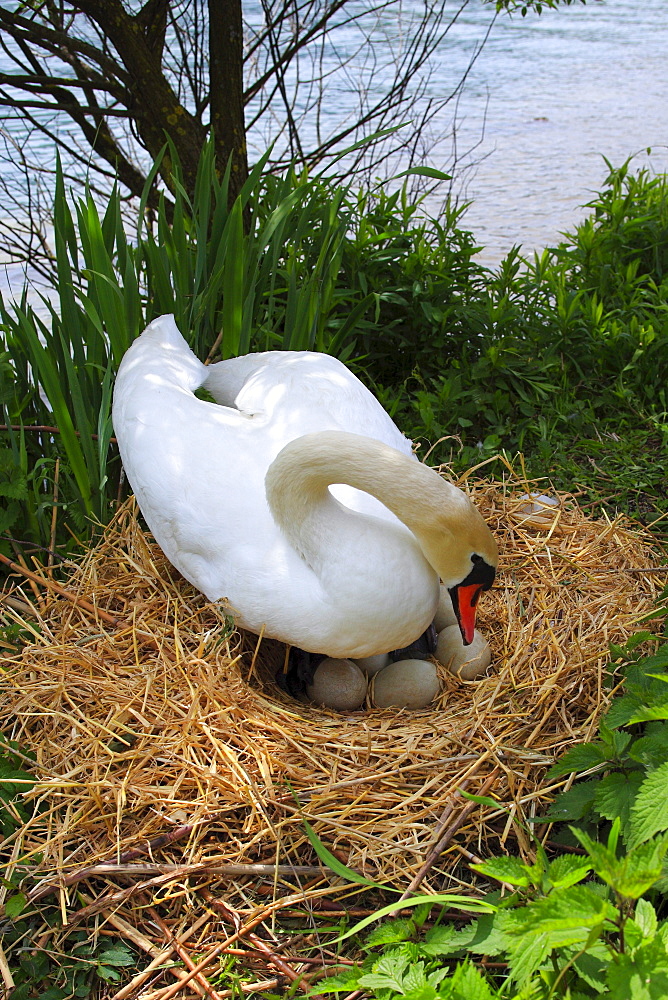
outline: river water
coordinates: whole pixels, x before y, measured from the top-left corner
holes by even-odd
[[[542,16],[499,16],[484,50],[470,74],[459,110],[460,145],[467,146],[480,132],[484,105],[487,101],[485,133],[474,155],[485,158],[463,180],[458,192],[473,201],[464,221],[485,248],[482,257],[493,264],[516,243],[527,253],[556,244],[562,231],[571,229],[586,214],[581,207],[599,189],[608,171],[603,156],[617,166],[636,153],[634,163],[656,172],[668,172],[668,6],[664,0],[589,0],[588,4],[543,11]],[[479,10],[465,16],[479,17]]]

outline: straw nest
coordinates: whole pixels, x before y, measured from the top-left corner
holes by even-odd
[[[424,886],[456,887],[464,856],[497,851],[518,815],[539,814],[557,786],[541,787],[547,766],[574,742],[590,736],[610,693],[604,669],[610,642],[623,643],[650,609],[661,579],[650,535],[621,519],[590,520],[571,495],[561,494],[555,513],[534,520],[519,513],[527,483],[512,478],[503,483],[465,483],[499,541],[502,559],[496,585],[480,601],[478,623],[493,649],[493,665],[483,679],[467,683],[444,673],[442,695],[429,709],[415,712],[369,709],[343,714],[296,702],[280,691],[273,678],[284,662],[285,646],[235,631],[227,608],[209,603],[172,569],[138,521],[132,501],[122,507],[100,541],[73,570],[64,588],[87,604],[72,603],[47,588],[33,642],[8,661],[2,680],[0,718],[5,732],[36,752],[38,782],[27,797],[43,801],[42,814],[21,831],[21,856],[41,855],[44,876],[60,876],[61,892],[71,871],[103,861],[126,860],[153,848],[151,860],[243,872],[243,865],[314,865],[318,863],[305,833],[304,815],[334,854],[365,876],[405,888],[452,817],[466,804],[455,795],[462,782],[473,793],[485,787],[509,812],[474,809],[430,871]]]

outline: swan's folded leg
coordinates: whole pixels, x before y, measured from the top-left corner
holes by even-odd
[[[421,636],[408,646],[401,649],[395,650],[389,653],[390,661],[396,661],[407,659],[428,659],[435,653],[437,640],[437,634],[433,623]]]
[[[281,668],[276,674],[276,681],[279,687],[294,697],[298,697],[306,693],[306,689],[312,684],[315,671],[320,663],[325,658],[325,654],[314,654],[291,645],[288,656],[288,668],[286,672]]]

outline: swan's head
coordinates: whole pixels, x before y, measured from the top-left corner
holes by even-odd
[[[473,641],[478,600],[483,591],[490,589],[494,581],[498,560],[498,546],[482,516],[464,493],[449,485],[447,503],[422,535],[423,550],[449,592],[465,646]]]

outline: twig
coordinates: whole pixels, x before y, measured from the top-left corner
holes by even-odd
[[[104,896],[92,903],[73,913],[69,922],[71,926],[109,908],[116,907],[130,897],[143,890],[164,885],[176,880],[185,875],[191,875],[198,866],[187,865],[176,867],[171,871],[132,885]]]
[[[208,366],[211,362],[221,342],[223,335],[223,330],[221,329],[216,338],[210,350],[204,363],[205,366]]]
[[[49,425],[40,425],[0,424],[0,431],[7,430],[23,431],[51,433],[60,434],[62,430],[58,427]],[[89,436],[92,440],[98,440],[99,436],[92,432]],[[112,437],[109,439],[111,443],[116,443],[116,438]],[[75,436],[81,436],[81,432],[74,430]]]
[[[294,971],[291,966],[274,952],[261,937],[250,931],[243,934],[243,930],[238,932],[248,939],[256,949],[264,955],[274,967],[293,983],[300,981],[304,976]],[[208,888],[202,888],[197,890],[211,907],[226,920],[238,927],[239,916],[229,905],[215,898]],[[323,1000],[318,994],[311,993],[312,1000]]]
[[[259,864],[236,864],[228,863],[218,864],[198,863],[190,865],[168,864],[124,864],[121,860],[118,864],[111,862],[105,862],[89,866],[71,873],[58,881],[39,885],[29,895],[30,902],[35,902],[65,887],[69,887],[86,878],[115,876],[134,877],[138,878],[166,876],[180,877],[204,874],[224,875],[233,877],[244,876],[268,876],[272,877],[276,874],[283,876],[297,875],[302,876],[315,876],[323,874],[322,869],[315,866],[310,866]],[[169,841],[162,840],[160,844],[155,845],[156,849]],[[162,838],[155,838],[156,842]]]
[[[191,973],[196,967],[189,954],[182,943],[165,923],[157,912],[154,907],[148,906],[148,912],[158,926],[167,940],[171,942],[176,953],[188,968]],[[212,998],[212,1000],[221,1000],[220,995],[202,974],[198,973],[195,977],[196,984],[200,986],[206,995]]]
[[[406,890],[399,898],[404,900],[410,897],[420,885],[436,861],[457,831],[464,823],[477,804],[469,800],[462,809],[458,817],[450,824],[429,853],[422,867],[414,877]],[[497,766],[488,777],[482,786],[478,794],[485,795],[493,785],[497,778],[500,770]],[[452,809],[449,814],[446,806],[446,814],[451,815]],[[443,824],[439,824],[441,828]]]
[[[126,1000],[134,991],[142,986],[160,966],[164,964],[174,954],[174,948],[171,946],[155,954],[149,965],[139,973],[126,985],[113,995],[112,1000]],[[200,916],[187,931],[181,934],[181,943],[185,942],[210,919],[210,914],[206,913]],[[113,922],[110,915],[108,921]]]

